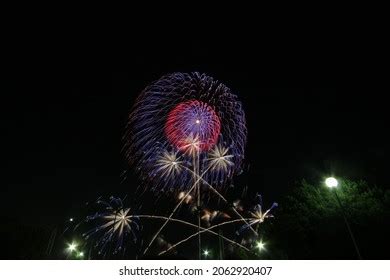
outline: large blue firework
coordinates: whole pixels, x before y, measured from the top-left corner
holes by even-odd
[[[245,115],[240,102],[230,89],[220,82],[204,74],[194,73],[175,73],[164,76],[144,89],[138,98],[130,114],[126,132],[124,138],[124,150],[126,157],[131,165],[136,167],[137,172],[157,191],[174,190],[187,190],[194,181],[194,169],[203,180],[200,184],[205,182],[221,189],[236,174],[241,171],[247,134]]]

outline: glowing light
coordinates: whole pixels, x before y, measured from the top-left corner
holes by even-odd
[[[189,195],[187,195],[187,197],[185,192],[180,192],[178,196],[178,199],[179,201],[185,197],[184,203],[185,202],[186,204],[190,204],[193,200],[193,196]]]
[[[79,252],[78,255],[78,257],[82,258],[83,256],[84,258],[84,253],[83,252]]]
[[[70,218],[69,221],[72,222],[75,220],[72,218]]]
[[[77,244],[73,242],[72,243],[68,245],[68,251],[71,252],[75,251],[77,248]]]
[[[196,121],[196,124],[200,124],[200,120],[198,118]]]
[[[338,182],[337,179],[334,178],[334,177],[330,177],[326,179],[325,182],[326,186],[330,188],[334,188],[338,186]]]
[[[206,249],[203,251],[203,255],[206,257],[208,257],[210,255],[210,251]]]
[[[262,242],[264,241],[259,241],[256,243],[256,247],[260,252],[264,250],[265,248],[265,243]]]

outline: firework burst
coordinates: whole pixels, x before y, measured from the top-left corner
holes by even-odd
[[[97,248],[99,254],[108,254],[113,253],[115,254],[125,249],[128,242],[135,244],[137,241],[138,232],[140,229],[138,216],[131,215],[131,208],[124,208],[122,199],[111,197],[109,202],[102,200],[98,200],[97,204],[103,207],[102,211],[86,218],[86,223],[91,224],[93,228],[84,233],[83,236],[85,240],[93,243],[95,248]]]
[[[179,174],[182,170],[182,166],[183,161],[182,161],[177,157],[177,153],[171,153],[166,151],[158,158],[157,163],[157,170],[162,176],[167,177],[175,176]]]
[[[250,221],[249,223],[241,227],[237,232],[237,234],[240,234],[245,231],[251,227],[255,226],[257,227],[261,224],[268,218],[272,218],[274,217],[271,212],[271,211],[277,207],[278,207],[278,203],[273,203],[271,207],[264,212],[263,213],[262,206],[262,198],[258,193],[256,196],[256,200],[258,200],[258,204],[254,206],[252,211],[249,211],[249,215],[251,216]]]
[[[201,174],[209,170],[204,176],[210,184],[222,188],[227,185],[226,182],[232,179],[233,175],[241,171],[247,132],[244,113],[241,104],[228,87],[208,76],[194,72],[195,73],[175,73],[164,76],[150,85],[140,94],[130,114],[126,133],[124,137],[124,152],[130,164],[134,166],[143,179],[155,190],[162,190],[167,187],[180,191],[189,189],[192,185],[194,178],[189,170],[194,170],[194,158],[197,158],[197,173]],[[172,167],[174,160],[165,161],[170,154],[180,158],[182,162],[187,168],[179,168],[178,165]]]

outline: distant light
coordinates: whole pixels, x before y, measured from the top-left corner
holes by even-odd
[[[334,178],[334,177],[330,177],[326,179],[325,182],[326,186],[330,188],[334,188],[338,186],[338,182],[337,179]]]
[[[264,250],[265,248],[265,243],[261,242],[263,241],[258,241],[256,245],[257,249],[260,251]]]
[[[79,252],[78,255],[78,257],[82,258],[84,255],[84,253],[83,252]]]
[[[198,118],[196,121],[196,124],[200,124],[200,120]]]
[[[72,222],[75,220],[72,218],[70,218],[69,221]]]
[[[203,251],[203,255],[206,257],[208,257],[210,253],[210,251],[206,249],[206,250]]]
[[[78,245],[74,243],[70,243],[72,244],[69,244],[68,249],[68,251],[72,252],[76,250],[77,246]]]

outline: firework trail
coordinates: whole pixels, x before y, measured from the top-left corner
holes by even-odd
[[[185,193],[182,197],[179,202],[175,207],[170,214],[168,218],[155,234],[150,242],[146,248],[144,252],[145,255],[148,250],[153,243],[154,241],[160,233],[172,218],[173,216],[182,204],[182,203],[186,201],[187,197],[189,197],[191,192],[194,190],[197,185],[197,183],[202,179],[198,178],[194,183],[188,192]],[[200,220],[198,223],[198,227],[200,228]],[[207,171],[208,170],[204,171],[207,172]]]
[[[235,241],[228,238],[213,231],[211,230],[214,228],[224,225],[233,223],[242,222],[242,219],[238,219],[240,220],[235,220],[227,222],[222,223],[211,227],[209,228],[205,228],[201,227],[201,233],[206,232],[216,236],[219,236],[226,241],[241,248],[245,250],[249,249],[245,247]],[[169,217],[150,215],[137,215],[136,218],[140,219],[144,218],[147,219],[168,220],[174,222],[180,223],[198,229],[198,225],[196,225],[180,219],[168,218]],[[190,236],[192,237],[185,240],[180,241],[180,243],[175,245],[174,247],[187,241],[193,237],[198,235],[198,232]],[[166,249],[166,252],[172,250],[171,245],[167,251]],[[158,254],[161,255],[162,253]]]
[[[202,233],[206,232],[210,232],[213,233],[212,229],[220,227],[225,225],[243,222],[243,220],[241,219],[235,219],[237,220],[233,220],[220,223],[216,225],[210,226],[212,227],[202,229],[201,231],[193,234],[183,239],[172,245],[166,250],[163,251],[158,254],[162,255],[170,251],[180,245],[186,242]],[[222,235],[216,233],[214,234],[220,236],[224,239],[234,244],[247,251],[249,250],[249,249],[236,242],[235,241],[231,242],[233,240],[228,239]],[[244,219],[247,221],[252,221],[252,219]]]
[[[224,196],[215,189],[207,182],[203,179],[202,175],[207,174],[208,168],[203,174],[199,175],[191,171],[195,176],[196,181],[188,192],[186,193],[183,192],[179,194],[180,200],[179,202],[170,214],[168,218],[166,219],[164,223],[155,234],[150,242],[146,248],[144,254],[148,251],[150,247],[164,228],[168,223],[170,221],[171,221],[173,216],[182,204],[183,202],[187,201],[187,199],[191,197],[190,194],[195,188],[200,181],[203,181],[208,188],[226,203],[228,203]],[[252,224],[248,223],[248,219],[246,219],[240,214],[238,212],[233,204],[231,208],[235,214],[236,214],[240,217],[239,221],[246,223],[246,229],[250,228],[257,237],[257,232],[252,228]],[[205,231],[201,231],[200,222],[202,218],[200,214],[199,200],[197,206],[197,211],[199,212],[198,219],[198,227],[199,231],[195,235],[201,236],[199,235]],[[210,164],[209,169],[213,167]],[[198,193],[198,199],[201,197]]]
[[[221,227],[230,224],[245,222],[246,224],[241,227],[236,233],[239,234],[255,225],[258,225],[264,222],[266,218],[271,218],[274,216],[270,213],[274,208],[278,207],[278,203],[273,203],[270,209],[269,209],[262,213],[262,203],[260,195],[256,195],[256,199],[259,203],[254,206],[253,211],[249,211],[251,218],[243,218],[222,222],[215,225],[211,226],[206,229],[202,229],[200,232],[192,234],[185,238],[172,245],[167,249],[159,253],[160,256],[170,251],[180,245],[186,242],[204,232],[213,230],[215,228]],[[222,215],[223,217],[230,218],[226,214],[216,211],[210,212],[205,210],[203,218],[208,219],[218,217],[218,215]],[[244,249],[248,250],[245,246]],[[256,234],[257,237],[257,231]]]
[[[226,203],[229,204],[229,203],[223,195],[221,194],[212,186],[200,176],[199,176],[195,174],[209,189],[210,190]],[[234,204],[234,202],[231,207],[231,208],[236,215],[240,217],[242,221],[246,223],[246,228],[248,228],[256,235],[257,235],[257,231],[254,230],[251,224],[249,224],[245,218],[238,212]]]

